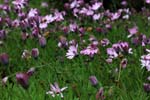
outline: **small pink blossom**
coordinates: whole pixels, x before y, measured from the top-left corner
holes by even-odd
[[[34,16],[38,15],[38,11],[35,7],[35,9],[31,8],[28,14],[29,19],[30,17],[34,17]]]
[[[66,56],[68,59],[72,59],[79,53],[77,51],[78,45],[74,46],[76,45],[71,45],[69,48],[67,54],[66,52]]]
[[[88,47],[80,51],[80,54],[87,55],[91,57],[95,56],[94,55],[98,53],[99,49],[98,50],[97,44],[90,44]]]
[[[129,33],[128,38],[132,37],[134,35],[138,32],[138,28],[139,27],[135,26],[129,29],[128,30],[130,34]]]
[[[93,16],[93,20],[99,20],[101,16],[100,14],[94,14]]]
[[[105,38],[100,41],[102,46],[104,46],[104,47],[110,44],[110,41],[106,38]]]
[[[118,56],[118,54],[114,48],[107,48],[107,53],[109,56],[109,58],[117,58]]]
[[[60,89],[61,88],[57,85],[59,84],[55,82],[53,86],[53,84],[50,84],[50,90],[47,92],[45,93],[48,94],[52,95],[52,97],[56,97],[54,96],[57,95],[59,96],[60,95],[62,99],[64,97],[62,93],[64,90],[68,88],[69,87],[64,87]]]
[[[13,3],[15,7],[20,8],[18,9],[25,8],[23,7],[27,4],[27,0],[15,0],[11,2]]]
[[[150,4],[150,0],[146,0],[144,1],[148,4]]]
[[[150,71],[150,54],[145,55],[141,56],[141,61],[140,59],[142,67],[142,68],[145,67],[146,67],[147,70]]]
[[[119,12],[115,12],[117,13],[112,13],[111,16],[111,20],[115,20],[119,18],[121,15],[121,13]]]
[[[96,3],[92,5],[92,10],[98,10],[103,4],[100,2],[96,2]]]

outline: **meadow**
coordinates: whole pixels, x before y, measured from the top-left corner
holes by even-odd
[[[126,8],[126,3],[122,3],[123,8],[118,9],[113,12],[104,9],[102,2],[94,0],[90,3],[85,3],[84,0],[72,0],[68,3],[62,4],[59,2],[55,2],[52,0],[12,0],[4,0],[2,3],[0,0],[0,81],[0,100],[150,100],[150,78],[149,74],[150,68],[150,10],[146,7],[150,6],[149,2],[146,1],[146,6],[139,12],[130,8]]]

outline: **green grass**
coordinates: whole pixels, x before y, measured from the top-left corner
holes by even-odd
[[[0,47],[0,53],[4,52],[8,53],[10,57],[10,61],[9,66],[5,67],[2,65],[0,65],[0,75],[4,71],[8,75],[18,72],[23,72],[27,71],[30,67],[34,67],[46,65],[40,68],[37,68],[34,74],[30,79],[30,85],[27,90],[23,89],[16,81],[15,76],[10,78],[6,86],[0,86],[0,100],[61,100],[60,96],[54,98],[50,95],[46,95],[46,93],[49,89],[49,83],[59,82],[60,87],[67,86],[69,87],[63,92],[64,96],[64,100],[95,100],[95,96],[97,89],[92,86],[89,81],[89,76],[94,75],[96,76],[98,80],[100,85],[104,88],[106,100],[150,100],[150,97],[148,93],[144,92],[143,87],[143,83],[146,82],[146,78],[149,74],[145,69],[141,69],[140,61],[139,60],[141,55],[143,55],[142,47],[140,46],[136,47],[133,45],[130,46],[133,48],[134,55],[123,55],[128,59],[128,63],[127,68],[122,70],[119,85],[116,85],[115,81],[119,74],[114,72],[115,68],[118,68],[120,63],[121,59],[114,60],[112,64],[107,64],[104,60],[108,57],[106,53],[106,48],[112,46],[103,47],[99,46],[100,54],[94,56],[93,60],[87,61],[90,58],[85,56],[80,55],[72,60],[68,60],[65,56],[66,50],[57,47],[58,39],[57,39],[62,33],[60,32],[50,33],[50,38],[47,39],[47,44],[45,48],[41,48],[38,43],[37,39],[28,39],[25,43],[21,41],[20,36],[20,29],[11,29],[6,40],[4,40],[4,45]],[[87,40],[91,34],[95,35],[98,40],[104,38],[108,38],[112,44],[118,42],[119,40],[131,42],[127,37],[128,33],[129,34],[126,30],[125,26],[132,27],[135,23],[139,28],[140,32],[148,35],[149,37],[150,29],[144,26],[149,22],[143,21],[142,15],[136,15],[131,17],[130,21],[125,21],[119,20],[114,23],[111,31],[109,31],[107,35],[96,33],[98,32],[92,31],[87,33],[84,38]],[[39,58],[36,60],[32,58],[28,60],[21,59],[21,55],[24,49],[30,50],[33,48],[38,48],[40,52]],[[68,35],[68,40],[75,39],[79,42],[79,38],[76,33],[72,33]],[[85,23],[89,23],[89,26],[96,27],[88,21]],[[30,5],[36,7],[35,5]],[[50,26],[51,28],[55,26]]]

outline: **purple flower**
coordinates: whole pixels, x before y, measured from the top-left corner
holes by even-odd
[[[150,84],[148,83],[144,83],[143,85],[145,92],[150,92]]]
[[[44,37],[40,37],[39,39],[39,43],[41,47],[45,47],[47,42],[46,43],[46,38]]]
[[[9,58],[8,54],[4,53],[3,53],[1,54],[0,55],[0,62],[5,65],[7,65],[9,62]]]
[[[46,91],[46,94],[51,94],[53,98],[54,97],[56,96],[54,95],[58,95],[59,96],[60,95],[62,99],[64,97],[62,93],[66,88],[67,90],[67,87],[64,87],[60,89],[58,85],[59,84],[55,82],[53,86],[53,84],[50,84],[50,89],[47,93]]]
[[[146,0],[144,1],[148,4],[150,4],[150,0]]]
[[[17,9],[19,9],[24,8],[27,4],[27,0],[15,0],[12,2]]]
[[[21,35],[21,38],[24,42],[29,36],[29,34],[28,33],[24,33],[24,31]]]
[[[129,29],[128,30],[130,34],[129,33],[128,38],[132,37],[134,35],[138,32],[138,28],[139,27],[135,26]]]
[[[36,57],[37,59],[39,55],[39,51],[38,48],[33,48],[31,52],[31,56],[36,59]]]
[[[96,76],[90,76],[90,78],[89,79],[92,85],[95,86],[98,84],[98,80],[97,80]]]
[[[97,54],[99,50],[97,46],[98,43],[96,41],[91,44],[86,48],[80,51],[80,54],[87,55],[91,57],[93,57],[95,53],[96,54]]]
[[[100,14],[94,14],[93,16],[93,20],[99,20],[101,16]]]
[[[92,5],[92,10],[98,10],[103,4],[100,2],[96,2],[96,3]]]
[[[29,19],[30,17],[34,17],[38,15],[38,11],[35,7],[35,9],[31,8],[28,14]]]
[[[0,39],[5,39],[6,38],[6,34],[5,30],[0,30]]]
[[[100,41],[101,43],[101,45],[105,47],[105,46],[109,45],[110,41],[106,38],[105,38]]]
[[[107,53],[109,56],[109,58],[117,58],[118,56],[118,54],[114,48],[107,48]]]
[[[78,25],[75,23],[71,24],[69,26],[71,32],[75,32],[78,28]]]
[[[78,56],[77,47],[78,49],[78,45],[71,45],[69,48],[67,54],[66,52],[66,57],[69,59],[73,59],[77,54]]]
[[[127,6],[127,4],[128,4],[126,0],[124,0],[120,3],[122,4],[120,5]]]
[[[55,21],[59,22],[60,21],[64,20],[64,15],[67,13],[65,11],[59,12],[57,9],[54,14],[54,17]]]
[[[117,19],[121,16],[121,12],[115,12],[117,13],[112,13],[111,15],[111,19],[112,21]]]
[[[29,81],[28,83],[29,77],[27,73],[20,73],[22,72],[16,74],[16,79],[19,84],[24,88],[27,89],[29,85]]]
[[[150,54],[145,55],[141,56],[141,61],[140,59],[142,67],[142,68],[145,67],[146,67],[147,70],[150,71]]]
[[[62,36],[60,36],[59,39],[58,47],[67,47],[68,45],[68,43],[66,37]]]

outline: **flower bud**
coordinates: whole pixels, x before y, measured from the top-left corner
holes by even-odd
[[[27,71],[27,75],[30,76],[32,76],[35,71],[35,68],[33,67],[31,68]]]
[[[145,82],[143,86],[145,91],[146,92],[150,92],[150,84],[146,83]]]
[[[39,55],[39,51],[38,48],[33,48],[31,52],[31,56],[36,59],[37,59]]]
[[[41,47],[45,47],[46,45],[46,38],[44,37],[40,37],[39,39],[39,43]]]
[[[104,100],[105,99],[104,94],[103,88],[100,88],[98,92],[96,94],[96,100]]]
[[[96,77],[94,76],[90,76],[90,78],[89,79],[92,85],[95,86],[98,84],[98,81]]]
[[[0,55],[0,62],[5,65],[7,65],[9,62],[9,58],[8,54],[4,53],[3,53],[1,54]]]
[[[27,89],[29,85],[28,81],[29,79],[29,78],[28,74],[24,73],[17,73],[16,75],[16,79],[19,84],[24,88]]]

